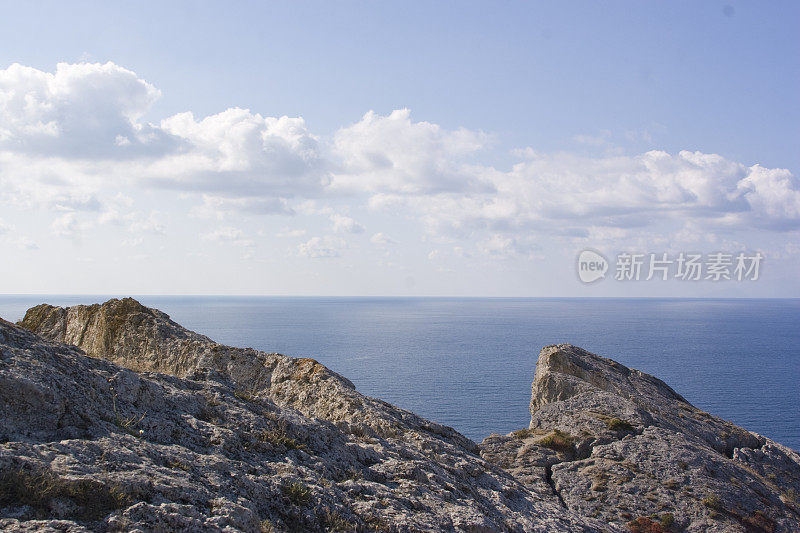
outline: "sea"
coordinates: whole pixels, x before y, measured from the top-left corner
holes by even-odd
[[[159,308],[180,324],[224,344],[314,358],[352,381],[362,393],[384,400],[456,429],[477,442],[492,433],[506,433],[528,426],[530,389],[539,350],[547,344],[570,343],[659,377],[697,407],[798,450],[800,446],[800,299],[623,299],[296,297],[142,296],[136,298],[145,305]],[[107,296],[0,296],[0,316],[13,322],[22,318],[26,309],[40,303],[70,305],[103,302]]]

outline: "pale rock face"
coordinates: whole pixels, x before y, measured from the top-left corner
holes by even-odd
[[[0,518],[0,528],[23,531],[149,530],[236,531],[308,530],[383,531],[800,531],[800,457],[795,451],[695,408],[661,380],[568,344],[544,347],[533,378],[530,427],[507,435],[491,435],[478,446],[458,432],[357,392],[351,382],[315,361],[220,345],[171,321],[167,315],[126,298],[98,305],[64,308],[42,305],[31,309],[20,324],[31,332],[0,320]],[[12,487],[39,488],[38,497]]]
[[[661,380],[568,344],[545,347],[540,353],[532,386],[530,428],[506,435],[491,435],[480,445],[483,457],[504,468],[534,491],[542,492],[548,486],[568,509],[586,517],[599,518],[613,527],[647,531],[800,531],[800,457],[795,451],[695,408]]]
[[[65,309],[42,305],[30,310],[21,324],[52,340],[0,320],[0,529],[16,530],[261,531],[600,531],[603,523],[580,517],[562,506],[550,491],[536,495],[507,472],[479,457],[477,445],[453,430],[357,392],[351,383],[315,361],[223,346],[174,324],[165,314],[128,299]]]

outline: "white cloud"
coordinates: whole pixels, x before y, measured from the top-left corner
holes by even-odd
[[[163,225],[159,222],[155,213],[151,213],[145,218],[141,218],[132,220],[128,228],[131,233],[146,233],[158,235],[163,235],[166,233]]]
[[[333,224],[333,231],[339,233],[349,233],[356,234],[365,232],[365,228],[350,217],[338,214],[334,214],[330,217]]]
[[[783,231],[800,229],[800,186],[789,170],[746,165],[715,154],[687,151],[672,154],[656,150],[635,155],[605,154],[538,153],[532,149],[515,150],[516,162],[510,167],[491,166],[487,150],[495,141],[485,133],[413,120],[407,108],[383,116],[372,111],[327,138],[315,135],[301,117],[268,117],[236,107],[202,118],[187,110],[152,124],[142,120],[161,92],[133,72],[115,64],[59,64],[53,73],[15,64],[0,72],[0,204],[57,214],[51,228],[56,235],[76,238],[94,224],[118,225],[130,234],[164,233],[164,227],[153,213],[132,211],[131,201],[113,197],[121,190],[157,190],[159,200],[171,188],[197,202],[191,214],[235,223],[243,215],[325,216],[339,235],[365,232],[357,209],[365,207],[424,224],[429,242],[454,244],[460,238],[471,247],[462,254],[508,255],[529,253],[537,238],[622,241],[647,231],[678,238],[694,231],[723,236],[739,230]],[[313,237],[298,247],[300,256],[334,257],[346,244],[332,237]],[[253,242],[231,225],[204,234],[207,240],[253,247]],[[583,145],[605,148],[613,135],[602,130],[599,135],[575,137]],[[392,242],[379,232],[369,240],[378,247]]]
[[[579,134],[574,136],[573,140],[578,143],[597,148],[608,147],[610,144],[611,131],[607,130],[603,130],[596,135],[588,134]]]
[[[466,162],[469,157],[487,146],[489,138],[484,134],[463,129],[449,131],[429,122],[411,122],[409,109],[394,110],[389,116],[382,116],[370,111],[356,124],[340,129],[334,136],[334,152],[341,160],[341,168],[334,172],[331,188],[335,190],[350,191],[389,192],[409,194],[429,193],[441,191],[460,191],[485,188],[469,170]]]
[[[222,219],[226,217],[244,214],[265,215],[275,214],[282,215],[291,215],[295,213],[284,198],[257,198],[252,197],[232,198],[202,194],[202,204],[192,208],[191,214],[203,218],[213,218]]]
[[[340,256],[340,250],[345,247],[345,243],[340,239],[334,239],[326,236],[324,237],[313,237],[307,241],[298,245],[297,252],[299,256],[313,258],[328,258]]]
[[[236,246],[247,247],[255,247],[255,242],[245,237],[244,233],[240,229],[230,226],[224,226],[203,234],[200,236],[204,240],[232,244]]]
[[[204,240],[217,241],[230,241],[242,238],[243,232],[237,228],[228,226],[219,228],[207,233],[203,234],[202,237]]]
[[[0,219],[0,239],[20,249],[27,250],[35,250],[39,248],[38,244],[27,236],[16,234],[15,228],[11,225],[7,224],[3,219]]]
[[[395,241],[388,236],[381,232],[373,234],[370,238],[370,242],[376,246],[381,247],[385,247],[389,245],[394,243]]]
[[[73,212],[68,212],[57,218],[52,222],[51,227],[54,234],[59,237],[80,238],[85,225],[80,224],[75,213]]]
[[[635,156],[586,157],[567,154],[541,154],[526,150],[524,159],[507,172],[486,168],[482,177],[493,185],[494,192],[479,194],[444,193],[425,195],[376,194],[371,197],[370,204],[375,209],[409,209],[424,221],[433,235],[467,236],[479,230],[510,235],[540,234],[585,236],[598,228],[657,227],[668,220],[680,225],[692,219],[699,225],[732,229],[747,228],[754,224],[775,229],[795,229],[800,221],[800,191],[794,177],[787,170],[745,166],[714,154],[683,151],[675,155],[654,151]],[[492,250],[497,246],[487,246],[483,250]]]
[[[76,64],[59,63],[54,74],[17,64],[0,71],[0,149],[68,158],[101,157],[124,157],[128,155],[163,151],[170,144],[163,132],[136,122],[161,95],[157,89],[128,70],[109,62],[105,64],[80,63]]]
[[[305,229],[295,229],[285,228],[275,235],[278,237],[285,238],[297,238],[305,236],[307,232]]]
[[[117,194],[102,203],[105,207],[96,220],[97,224],[115,226],[124,228],[127,232],[141,236],[142,234],[161,235],[166,235],[166,230],[155,211],[151,211],[147,214],[131,209],[134,201],[129,197],[121,193]],[[135,238],[128,242],[142,242],[142,238]]]
[[[316,137],[309,132],[302,118],[264,117],[241,108],[233,108],[197,121],[191,112],[177,114],[162,121],[161,129],[182,140],[190,147],[184,151],[167,156],[148,167],[148,174],[153,184],[184,190],[205,192],[225,197],[291,197],[299,194],[317,195],[326,183],[326,176]]]
[[[21,249],[26,250],[39,250],[39,245],[34,241],[28,237],[24,236],[18,236],[11,239],[10,242],[14,245]]]
[[[284,198],[318,196],[327,182],[327,165],[320,152],[318,139],[308,131],[302,118],[265,117],[237,107],[197,120],[190,111],[166,118],[156,125],[139,120],[161,93],[131,71],[114,64],[61,64],[51,73],[15,64],[0,72],[0,165],[3,196],[19,204],[60,205],[67,209],[101,210],[93,194],[113,182],[207,193],[206,203],[219,211],[292,214]]]
[[[741,193],[751,206],[756,222],[760,225],[776,229],[795,229],[800,227],[800,191],[797,186],[797,181],[787,169],[768,169],[755,165],[749,169],[748,175],[737,184],[737,192]]]

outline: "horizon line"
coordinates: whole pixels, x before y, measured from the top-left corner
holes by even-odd
[[[175,294],[165,293],[0,293],[0,298],[7,297],[103,297],[112,299],[116,298],[167,297],[210,298],[333,298],[350,299],[354,298],[373,299],[519,299],[579,299],[594,300],[609,299],[632,300],[800,300],[800,296],[654,296],[504,296],[482,295],[336,295],[304,295],[282,294],[254,294],[250,295],[236,294],[193,294],[179,293]]]

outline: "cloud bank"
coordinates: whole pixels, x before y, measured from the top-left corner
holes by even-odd
[[[189,110],[151,123],[142,119],[161,94],[155,86],[117,64],[61,64],[51,73],[16,64],[0,71],[0,202],[24,208],[44,208],[53,212],[52,231],[63,236],[74,236],[83,230],[74,213],[95,213],[97,224],[120,220],[134,232],[165,233],[155,218],[129,213],[113,199],[123,187],[188,195],[193,203],[192,215],[219,218],[256,215],[294,216],[306,201],[331,201],[421,221],[429,237],[437,239],[470,238],[478,242],[476,249],[491,256],[529,249],[532,234],[581,238],[602,235],[612,239],[631,230],[671,225],[713,231],[757,230],[779,232],[800,229],[800,185],[790,170],[741,163],[713,154],[690,151],[594,156],[565,153],[540,153],[531,148],[505,147],[516,159],[507,169],[490,163],[498,141],[489,134],[413,120],[409,109],[400,109],[383,116],[372,111],[330,135],[314,134],[301,117],[265,117],[246,109],[233,108],[199,119]],[[298,245],[297,252],[301,257],[336,257],[344,246],[341,237],[371,231],[375,245],[385,246],[392,241],[345,214],[327,210],[332,235],[312,238]],[[252,242],[228,225],[204,237],[249,246]]]

